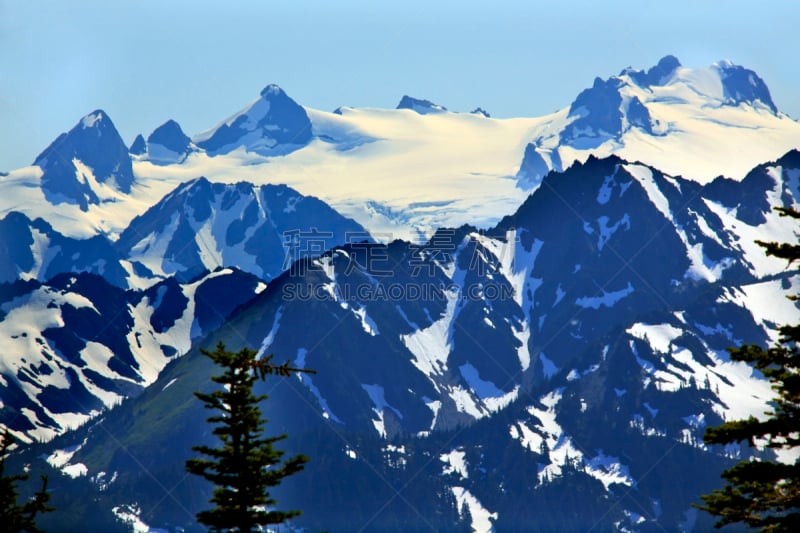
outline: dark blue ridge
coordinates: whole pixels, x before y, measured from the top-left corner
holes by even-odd
[[[310,120],[304,108],[298,104],[276,85],[268,85],[261,93],[261,98],[270,106],[265,116],[259,119],[256,125],[256,130],[260,131],[262,137],[274,140],[277,146],[273,148],[276,152],[281,145],[303,146],[312,140],[312,129]],[[230,125],[226,124],[221,125],[209,139],[197,143],[199,147],[204,149],[211,155],[221,154],[241,146],[242,138],[251,131],[244,126],[252,119],[247,115],[242,113]]]
[[[662,85],[665,80],[674,73],[675,70],[681,66],[680,61],[675,56],[667,55],[660,59],[658,63],[645,72],[640,70],[626,69],[621,72],[620,75],[628,75],[639,86],[645,88]]]
[[[751,105],[758,101],[767,106],[772,112],[777,114],[778,110],[773,101],[766,83],[753,71],[738,65],[733,65],[727,64],[720,67],[723,87],[725,97],[729,99],[735,104],[746,103]]]
[[[396,108],[397,109],[408,109],[420,112],[424,109],[428,109],[433,112],[446,111],[445,106],[440,106],[426,99],[419,99],[404,95],[401,99]]]
[[[138,134],[129,148],[129,152],[133,155],[142,155],[146,152],[147,146],[144,137],[140,134]]]
[[[188,149],[191,141],[184,133],[178,123],[170,119],[151,133],[147,140],[148,145],[157,144],[161,145],[170,150],[179,154],[185,153]]]
[[[36,158],[34,163],[43,169],[42,186],[46,199],[53,204],[67,202],[76,204],[84,211],[88,210],[88,204],[99,204],[99,199],[85,178],[76,176],[76,167],[72,159],[77,159],[92,169],[94,176],[100,184],[113,179],[119,191],[129,193],[134,180],[131,160],[128,150],[111,120],[102,110],[97,110],[85,117],[67,133],[61,135]]]

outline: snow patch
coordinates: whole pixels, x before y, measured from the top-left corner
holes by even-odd
[[[467,463],[465,457],[465,451],[462,449],[456,448],[445,454],[441,454],[439,458],[445,465],[442,473],[445,475],[454,474],[458,475],[462,479],[466,479],[469,477],[467,467]]]
[[[634,292],[634,288],[629,281],[626,288],[616,291],[606,292],[603,288],[601,296],[590,297],[586,296],[576,299],[576,303],[579,307],[598,309],[601,307],[612,307],[619,301]]]
[[[444,291],[447,302],[443,316],[427,327],[406,335],[401,335],[401,339],[404,344],[414,356],[413,364],[426,376],[442,375],[447,369],[447,361],[452,345],[452,326],[456,317],[459,300],[458,292],[454,290]]]
[[[492,522],[497,520],[498,516],[498,512],[489,512],[473,494],[465,488],[460,486],[453,486],[451,489],[456,499],[459,516],[462,516],[462,510],[465,505],[469,511],[471,518],[471,528],[474,533],[494,533],[494,527]]]
[[[683,334],[683,331],[669,324],[650,325],[642,323],[636,323],[625,331],[635,337],[648,342],[655,352],[666,354],[670,353],[671,342]]]

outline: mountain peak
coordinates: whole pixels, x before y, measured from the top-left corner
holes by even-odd
[[[75,203],[84,211],[88,210],[88,204],[100,204],[97,185],[107,184],[124,193],[129,193],[134,180],[132,165],[128,150],[109,116],[103,110],[96,110],[84,116],[68,133],[63,133],[40,154],[33,163],[43,170],[41,181],[43,190],[48,201],[53,204],[66,203]]]
[[[142,134],[138,134],[129,148],[129,152],[134,155],[143,155],[146,151],[146,145],[145,140]]]
[[[189,137],[185,135],[179,124],[175,120],[170,119],[153,131],[147,139],[147,150],[150,161],[156,164],[165,164],[178,163],[184,161],[186,157],[192,150],[191,141]]]
[[[157,143],[166,145],[169,139],[167,138],[180,137],[182,141],[185,137],[187,143],[189,139],[185,135],[181,127],[176,121],[169,119],[164,123],[153,131],[148,138],[148,143]]]
[[[637,85],[645,89],[654,86],[662,86],[667,83],[675,72],[681,66],[681,62],[674,55],[667,55],[658,60],[655,66],[651,67],[646,71],[635,69],[631,67],[622,70],[619,74],[621,76],[626,76]]]
[[[644,88],[655,86],[662,86],[671,78],[674,73],[681,65],[680,61],[674,55],[666,55],[659,60],[657,64],[646,71],[637,70],[629,67],[621,72],[620,76],[627,76],[638,85]]]
[[[568,116],[576,118],[560,134],[562,142],[583,149],[596,147],[609,139],[619,139],[630,127],[636,127],[649,134],[653,134],[653,120],[647,108],[637,96],[622,93],[627,84],[624,78],[612,77],[607,80],[596,77],[591,88],[583,90],[571,105]],[[643,77],[650,75],[639,72]]]
[[[242,146],[248,151],[267,156],[285,154],[307,144],[312,140],[312,129],[310,120],[304,108],[284,92],[278,85],[269,84],[260,93],[260,98],[241,111],[233,115],[214,128],[194,138],[195,144],[213,156],[228,153]]]
[[[681,64],[678,58],[670,54],[668,54],[660,59],[655,68],[664,69],[674,70],[682,65]]]
[[[86,115],[81,119],[80,124],[83,129],[92,128],[102,124],[104,120],[110,121],[107,114],[103,110],[99,109]]]
[[[409,109],[420,114],[426,114],[446,112],[447,108],[425,99],[419,99],[404,95],[395,109]]]
[[[269,98],[274,96],[285,95],[285,92],[281,88],[281,87],[276,84],[268,84],[260,93],[261,98]]]
[[[733,105],[738,105],[743,103],[755,106],[759,102],[769,108],[773,113],[777,114],[778,110],[771,97],[770,92],[765,82],[753,71],[727,60],[721,60],[710,67],[718,72],[722,85],[724,98]]]

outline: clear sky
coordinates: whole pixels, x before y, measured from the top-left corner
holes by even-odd
[[[406,1],[217,0],[0,0],[0,171],[27,165],[60,133],[71,128],[83,115],[99,107],[109,114],[128,145],[138,132],[146,135],[169,118],[176,119],[190,136],[210,127],[255,99],[266,84],[277,83],[302,105],[329,111],[341,105],[394,108],[403,94],[428,99],[459,112],[481,106],[496,117],[540,116],[566,106],[597,76],[609,77],[627,66],[646,69],[667,53],[676,55],[685,66],[703,67],[724,58],[753,69],[765,80],[778,107],[796,119],[800,116],[800,31],[800,3],[795,0],[761,2],[734,0],[611,1],[583,0]]]

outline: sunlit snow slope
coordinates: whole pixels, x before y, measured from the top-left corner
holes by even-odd
[[[137,139],[131,149],[135,179],[128,194],[95,179],[82,160],[74,159],[74,171],[82,191],[95,192],[99,202],[61,203],[53,212],[42,188],[43,172],[35,166],[14,171],[0,180],[0,215],[15,209],[33,218],[42,216],[64,235],[85,237],[99,232],[119,234],[128,223],[182,182],[204,176],[212,181],[232,183],[244,180],[257,185],[284,183],[306,195],[315,195],[346,216],[352,217],[383,241],[396,237],[414,238],[443,226],[455,227],[465,223],[488,228],[519,205],[550,170],[562,170],[592,154],[603,157],[613,153],[704,184],[721,175],[739,180],[755,165],[775,159],[800,144],[800,124],[778,111],[764,82],[753,72],[725,61],[700,69],[682,67],[676,58],[668,56],[646,72],[629,68],[605,80],[598,78],[566,108],[546,117],[495,119],[480,114],[456,113],[441,109],[434,113],[421,113],[413,109],[369,109],[341,108],[329,113],[300,106],[276,86],[268,86],[257,99],[215,127],[192,138],[188,149],[172,160],[158,156],[155,131],[146,145]]]

